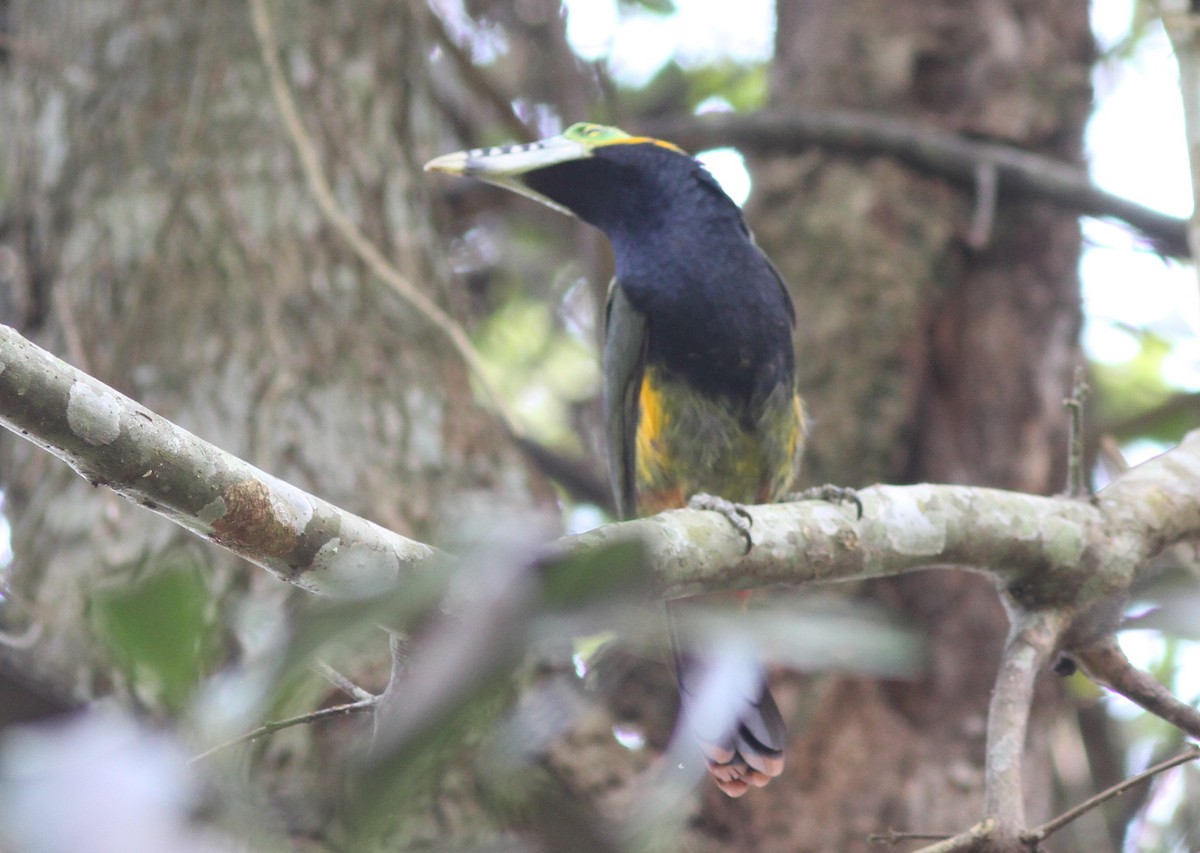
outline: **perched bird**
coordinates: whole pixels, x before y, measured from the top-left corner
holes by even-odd
[[[582,122],[542,141],[452,153],[433,159],[425,169],[473,177],[510,189],[599,227],[611,242],[616,268],[607,303],[603,369],[609,462],[619,513],[628,518],[685,506],[695,494],[712,494],[731,502],[759,503],[777,500],[787,494],[798,466],[805,430],[801,402],[794,389],[793,303],[777,271],[755,243],[738,208],[701,163],[671,143]],[[694,713],[692,727],[718,787],[736,797],[782,773],[786,730],[759,666],[727,695],[728,714]],[[684,716],[698,701],[706,662],[676,645],[676,661]]]

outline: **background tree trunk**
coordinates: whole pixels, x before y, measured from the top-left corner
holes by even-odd
[[[1049,205],[1001,197],[982,241],[972,246],[971,225],[979,198],[884,158],[857,159],[816,150],[795,158],[773,158],[754,164],[755,190],[749,214],[759,241],[778,264],[797,301],[800,380],[814,424],[806,459],[805,481],[845,484],[933,481],[995,486],[1045,494],[1063,488],[1066,419],[1062,405],[1081,357],[1076,339],[1081,320],[1076,266],[1081,242],[1077,217]],[[962,572],[936,572],[863,588],[915,622],[930,639],[930,671],[917,683],[890,683],[855,677],[823,679],[817,699],[789,696],[799,737],[783,781],[734,803],[708,796],[705,821],[728,850],[866,851],[866,835],[890,829],[946,833],[980,811],[985,715],[1007,623],[992,582]],[[775,108],[840,106],[898,115],[1079,162],[1090,95],[1092,44],[1085,2],[866,2],[779,3],[771,98]],[[1054,676],[1048,674],[1029,745],[1030,818],[1048,817],[1055,806],[1046,732],[1056,712]]]
[[[482,499],[524,505],[544,500],[549,492],[474,399],[461,362],[430,325],[370,275],[319,217],[272,104],[245,2],[234,0],[186,7],[156,1],[85,3],[15,2],[20,51],[0,87],[5,175],[0,236],[20,257],[11,322],[38,342],[163,415],[268,471],[396,531],[434,542],[452,532]],[[63,464],[7,432],[0,439],[0,467],[15,559],[8,575],[7,631],[40,625],[39,640],[21,661],[79,700],[119,692],[153,709],[159,701],[135,684],[116,684],[88,613],[97,592],[181,563],[201,574],[213,597],[210,619],[232,658],[253,656],[296,592],[171,524],[86,483]],[[275,8],[282,55],[331,182],[349,214],[406,276],[469,324],[468,300],[443,259],[432,231],[422,162],[444,145],[432,107],[429,12],[422,4],[381,2]],[[337,773],[329,773],[330,750],[313,751],[317,729],[303,728],[272,742],[259,768],[273,768],[274,816],[294,835],[320,835],[327,827]],[[381,689],[389,673],[382,633],[374,652],[346,666],[365,687]],[[304,711],[336,692],[316,678],[292,699]]]

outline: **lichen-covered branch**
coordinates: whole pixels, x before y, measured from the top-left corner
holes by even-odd
[[[10,327],[0,325],[0,423],[67,462],[92,485],[103,485],[289,581],[316,592],[333,593],[349,585],[357,587],[396,581],[403,571],[433,556],[434,549],[394,533],[309,494],[204,441],[26,340]]]
[[[877,486],[859,491],[865,514],[859,520],[853,507],[813,501],[750,507],[754,547],[746,554],[742,537],[716,512],[677,510],[560,539],[549,550],[588,549],[635,536],[648,542],[655,585],[666,597],[761,586],[883,577],[935,566],[962,566],[995,574],[1024,604],[1068,602],[1076,607],[1124,591],[1144,561],[1163,548],[1200,530],[1200,434],[1197,430],[1172,451],[1125,474],[1090,502],[972,487],[939,485]],[[0,423],[60,457],[92,483],[105,486],[292,582],[317,591],[393,578],[433,557],[435,549],[391,532],[306,493],[201,440],[29,342],[12,329],[0,326]]]
[[[1003,653],[989,709],[987,727],[987,759],[985,774],[984,814],[995,820],[995,834],[991,842],[999,850],[1024,851],[1018,835],[1026,826],[1022,768],[1029,718],[1031,711],[1036,680],[1055,651],[1068,621],[1069,612],[1057,607],[1037,610],[1015,612],[1009,638]]]
[[[585,547],[632,535],[648,540],[659,588],[669,597],[780,584],[853,580],[889,576],[924,568],[951,566],[978,568],[1013,581],[1029,576],[1068,586],[1083,582],[1078,572],[1101,515],[1087,503],[974,487],[923,484],[911,486],[874,486],[856,491],[864,506],[862,520],[856,520],[855,506],[811,501],[749,507],[753,547],[747,554],[743,537],[720,514],[694,510],[675,510],[649,518],[615,524],[561,540],[563,547]]]

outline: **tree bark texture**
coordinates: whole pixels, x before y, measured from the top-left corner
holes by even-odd
[[[190,6],[159,2],[72,3],[18,0],[13,6],[16,51],[0,74],[0,188],[0,247],[16,262],[7,281],[5,322],[148,407],[261,468],[396,531],[436,542],[480,499],[529,505],[549,495],[491,417],[477,406],[460,361],[422,319],[371,277],[317,215],[270,99],[246,4],[236,0]],[[274,9],[283,60],[341,205],[402,272],[467,324],[468,303],[436,251],[421,163],[446,143],[432,106],[429,19],[423,4],[380,2],[346,4],[282,4]],[[80,700],[137,687],[110,683],[112,670],[92,635],[87,608],[96,591],[174,562],[202,565],[213,596],[212,622],[223,627],[230,658],[253,655],[257,624],[277,618],[294,590],[158,518],[90,486],[42,451],[10,435],[0,438],[0,470],[16,559],[8,575],[5,630],[41,624],[40,639],[27,651],[6,650]],[[328,823],[327,798],[336,776],[312,749],[315,730],[297,730],[271,743],[261,766],[276,769],[274,818],[296,835],[319,835]],[[348,671],[367,687],[382,688],[388,672],[383,634],[377,650]],[[329,689],[317,679],[296,700],[312,708]]]
[[[800,316],[797,337],[800,383],[814,424],[806,457],[805,481],[854,485],[925,480],[997,486],[1045,494],[1061,489],[1065,472],[1065,418],[1061,404],[1079,357],[1080,308],[1076,267],[1081,238],[1076,217],[1048,204],[1001,196],[990,210],[986,201],[881,157],[855,158],[815,150],[798,157],[764,159],[754,164],[755,190],[748,215],[759,240],[792,287]],[[965,573],[940,572],[862,586],[927,631],[932,647],[929,674],[915,684],[850,677],[815,679],[784,694],[798,734],[783,782],[734,803],[709,796],[703,824],[712,849],[817,851],[870,849],[865,836],[888,829],[945,833],[964,828],[981,804],[985,716],[1007,622],[991,582]],[[1091,39],[1084,0],[877,3],[814,1],[778,4],[777,53],[771,76],[773,108],[846,106],[894,114],[1078,162],[1090,96]],[[1031,819],[1046,817],[1054,807],[1047,740],[1056,711],[1054,684],[1047,683],[1034,718],[1028,751]]]

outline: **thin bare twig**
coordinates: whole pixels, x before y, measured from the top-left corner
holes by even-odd
[[[950,839],[953,835],[946,833],[925,833],[901,831],[890,829],[884,833],[875,833],[868,835],[867,840],[870,844],[892,847],[905,841],[924,840],[931,840],[936,841]]]
[[[1151,713],[1172,724],[1191,737],[1200,739],[1200,711],[1174,697],[1168,689],[1152,677],[1130,663],[1112,635],[1108,635],[1080,649],[1069,649],[1071,656],[1089,678],[1129,699]]]
[[[513,134],[519,141],[528,141],[537,137],[536,131],[525,123],[513,109],[512,104],[493,84],[461,46],[455,42],[437,13],[431,9],[428,16],[433,35],[454,64],[467,86],[492,107],[509,133]]]
[[[832,108],[807,108],[776,112],[764,110],[749,114],[709,114],[647,121],[639,128],[694,150],[724,145],[762,152],[795,152],[817,145],[852,154],[891,156],[915,167],[945,177],[969,187],[975,185],[979,164],[990,164],[997,172],[1000,197],[1015,194],[1047,200],[1087,215],[1115,217],[1142,231],[1158,251],[1172,257],[1189,257],[1188,221],[1170,216],[1095,187],[1084,168],[1010,146],[977,139],[908,120],[872,112]]]
[[[283,729],[336,716],[341,716],[366,710],[374,706],[379,698],[372,695],[370,698],[350,703],[321,709],[301,715],[277,721],[269,721],[249,732],[205,750],[189,759],[189,763],[196,763],[211,756],[219,751],[272,734]]]
[[[388,285],[433,326],[443,333],[465,364],[510,434],[521,435],[515,414],[488,373],[484,362],[463,327],[387,260],[374,244],[370,242],[338,204],[322,168],[317,151],[303,124],[280,62],[274,32],[263,0],[249,0],[253,25],[272,93],[284,127],[295,149],[306,180],[323,217],[375,276]]]
[[[1129,470],[1131,466],[1123,453],[1116,439],[1112,435],[1106,434],[1101,436],[1098,442],[1098,457],[1108,468],[1110,475],[1114,478]]]
[[[1073,498],[1082,498],[1090,493],[1087,483],[1083,425],[1083,411],[1084,403],[1090,392],[1085,376],[1084,368],[1080,365],[1075,371],[1071,396],[1063,400],[1063,404],[1069,415],[1067,487],[1066,496]]]
[[[976,166],[975,182],[975,206],[971,224],[966,237],[968,246],[978,251],[985,249],[990,241],[993,229],[998,198],[998,171],[994,163],[982,162]]]
[[[1192,745],[1188,750],[1161,762],[1114,785],[1045,823],[1021,834],[1021,841],[1034,847],[1051,834],[1067,825],[1082,815],[1144,781],[1177,766],[1200,758],[1200,746]]]
[[[997,830],[997,824],[994,818],[988,817],[964,832],[920,849],[914,853],[977,853],[985,849],[985,845],[990,842]]]
[[[333,685],[358,701],[366,701],[376,699],[374,695],[356,684],[323,661],[316,661],[313,665],[313,669]]]

